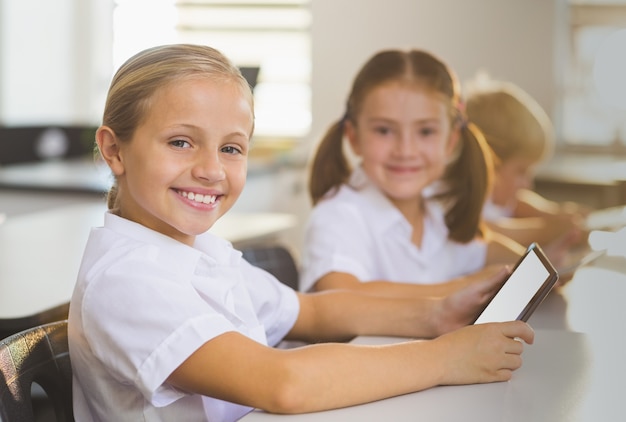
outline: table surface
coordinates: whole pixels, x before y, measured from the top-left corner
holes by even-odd
[[[626,363],[624,325],[626,318],[626,258],[619,256],[603,256],[589,265],[578,268],[571,281],[560,289],[552,291],[529,320],[536,333],[535,344],[525,346],[522,367],[514,373],[512,380],[500,383],[458,386],[441,386],[424,391],[343,409],[298,415],[274,415],[257,410],[242,418],[243,422],[291,421],[295,422],[374,421],[551,421],[607,421],[626,420],[626,409],[621,401],[625,398]],[[363,344],[380,344],[401,341],[405,339],[378,337],[359,337],[353,342]]]
[[[109,189],[112,183],[109,169],[103,162],[88,158],[78,158],[80,159],[56,160],[42,161],[30,163],[17,164],[0,167],[0,188],[9,189],[55,191],[78,193],[89,193],[101,195]]]
[[[87,238],[92,227],[101,226],[106,208],[104,203],[89,203],[56,208],[52,210],[6,218],[0,225],[0,321],[27,317],[69,302]],[[249,242],[267,240],[296,225],[295,215],[279,213],[239,213],[233,212],[225,215],[211,228],[211,232],[230,241],[236,245]]]

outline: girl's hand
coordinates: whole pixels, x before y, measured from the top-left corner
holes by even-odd
[[[474,280],[464,288],[457,291],[442,299],[434,306],[433,313],[433,325],[436,329],[439,335],[443,334],[464,326],[473,322],[484,308],[487,303],[491,300],[502,284],[510,273],[509,267],[501,266],[497,268],[492,267],[479,273],[484,276],[480,281]]]
[[[562,267],[565,263],[571,251],[582,245],[582,237],[583,235],[581,231],[577,229],[573,229],[566,233],[545,246],[543,248],[547,256],[555,267],[558,268]],[[587,236],[584,237],[586,243]]]
[[[531,345],[534,340],[534,332],[529,325],[521,321],[513,321],[502,323],[495,323],[472,325],[444,335],[434,340],[441,354],[441,360],[444,364],[443,377],[441,381],[442,385],[496,382],[509,380],[512,376],[512,372],[521,367],[522,363],[521,355],[524,348],[523,342]]]
[[[559,214],[545,217],[544,225],[545,233],[549,234],[549,239],[553,239],[548,244],[559,244],[565,249],[579,246],[587,241],[589,233],[584,227],[585,221],[584,217],[579,214]]]

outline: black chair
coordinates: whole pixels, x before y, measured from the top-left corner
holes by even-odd
[[[278,245],[257,245],[240,248],[243,256],[248,262],[267,271],[273,275],[284,284],[298,291],[299,283],[299,276],[297,267],[294,258],[286,247]]]
[[[32,422],[37,420],[33,407],[34,401],[32,395],[33,382],[38,384],[46,395],[57,421],[73,421],[72,396],[72,378],[67,335],[67,319],[34,327],[15,334],[0,341],[0,421],[7,422]]]
[[[69,312],[69,302],[65,303],[35,314],[13,318],[0,318],[0,339],[5,338],[17,333],[36,326],[67,319]]]

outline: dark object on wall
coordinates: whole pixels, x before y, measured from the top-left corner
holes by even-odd
[[[54,159],[60,159],[89,156],[93,153],[96,127],[86,126],[16,126],[12,127],[0,127],[0,165],[33,162]]]
[[[243,76],[247,81],[253,91],[257,84],[258,80],[258,76],[260,71],[260,67],[256,66],[240,66],[239,68]]]

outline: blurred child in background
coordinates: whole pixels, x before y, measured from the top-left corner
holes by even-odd
[[[533,191],[533,178],[537,166],[550,157],[554,148],[554,131],[548,115],[532,97],[513,83],[490,80],[486,75],[480,75],[473,82],[466,84],[466,112],[469,120],[478,126],[495,155],[495,175],[492,192],[485,205],[483,215],[490,228],[511,238],[525,246],[535,241],[545,246],[556,256],[558,248],[565,249],[586,239],[586,234],[583,228],[584,217],[589,211],[586,207],[570,202],[557,202],[549,200]]]

